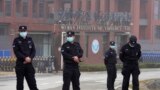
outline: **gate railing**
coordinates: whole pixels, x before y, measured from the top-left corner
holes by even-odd
[[[55,57],[53,56],[43,57],[45,56],[36,56],[33,60],[33,62],[32,63],[35,68],[36,72],[39,73],[51,73],[55,70],[54,63]],[[16,58],[14,57],[0,57],[0,71],[14,71],[15,70]]]

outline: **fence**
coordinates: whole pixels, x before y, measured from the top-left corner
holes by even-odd
[[[142,53],[142,59],[143,63],[160,63],[160,52],[158,53],[153,52],[155,53],[153,53],[150,52],[146,53]]]
[[[53,56],[48,57],[36,56],[33,60],[33,62],[32,63],[36,71],[36,73],[51,73],[55,70],[57,71],[55,67],[55,57]],[[0,71],[11,72],[13,72],[15,70],[15,66],[16,58],[14,57],[0,57]],[[144,52],[146,53],[142,53],[142,57],[141,58],[142,62],[140,63],[154,64],[155,62],[155,64],[159,63],[160,65],[160,51],[159,53],[157,52]]]
[[[39,73],[52,73],[55,69],[54,65],[55,67],[54,60],[55,60],[54,56],[47,57],[37,56],[33,59],[33,62],[32,63],[35,68],[36,72]],[[15,66],[16,58],[14,57],[0,57],[0,71],[14,71],[15,70]]]

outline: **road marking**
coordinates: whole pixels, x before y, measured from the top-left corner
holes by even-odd
[[[121,87],[121,85],[119,85],[114,88],[117,89]],[[130,87],[129,90],[132,90]]]
[[[119,85],[114,88],[117,89],[122,86],[120,85]]]
[[[48,85],[50,83],[41,83],[43,84],[39,84],[42,85]]]
[[[104,80],[99,80],[94,82],[101,83],[106,83],[106,81]]]
[[[64,82],[61,81],[57,81],[56,84],[60,84]]]

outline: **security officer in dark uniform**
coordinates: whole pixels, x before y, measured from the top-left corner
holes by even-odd
[[[35,49],[34,43],[32,39],[32,38],[27,36],[27,26],[20,26],[19,29],[19,35],[18,37],[14,39],[13,46],[13,48],[15,55],[17,58],[15,70],[16,70],[17,82],[17,90],[23,90],[24,87],[23,86],[24,77],[25,77],[27,82],[30,89],[31,90],[38,90],[37,87],[35,77],[35,71],[32,64],[32,61],[34,57],[36,52]]]
[[[114,88],[114,84],[117,74],[116,64],[117,62],[117,56],[116,52],[115,48],[116,50],[115,42],[113,41],[110,42],[110,46],[109,51],[108,49],[105,53],[105,57],[104,61],[107,71],[108,76],[107,81],[107,86],[108,90],[116,90]]]
[[[79,43],[78,42],[74,42],[75,37],[75,33],[72,31],[68,31],[67,34],[67,42],[63,44],[61,48],[61,52],[63,56],[64,63],[63,74],[63,86],[62,90],[69,90],[70,85],[70,81],[71,81],[73,86],[73,90],[80,90],[80,86],[79,88],[80,83],[79,80],[80,76],[79,65],[78,65],[80,61],[81,63],[81,58],[83,54],[83,51]]]
[[[136,36],[132,35],[129,39],[129,43],[126,44],[121,48],[120,55],[119,55],[122,62],[123,62],[123,67],[122,72],[123,78],[124,76],[123,81],[122,90],[128,90],[130,75],[132,75],[133,79],[132,84],[133,82],[133,90],[139,90],[139,80],[138,78],[140,73],[138,61],[141,56],[141,48],[140,44],[137,43],[137,39]]]

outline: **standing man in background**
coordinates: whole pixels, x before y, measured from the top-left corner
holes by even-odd
[[[28,84],[30,90],[38,90],[36,83],[35,76],[35,72],[34,68],[32,64],[32,61],[35,56],[36,51],[35,48],[34,43],[32,39],[32,38],[27,36],[27,26],[20,26],[19,29],[19,36],[14,39],[13,44],[13,50],[15,54],[15,55],[17,58],[15,70],[16,70],[17,84],[17,90],[22,90],[25,88],[23,87],[24,77],[25,77]]]
[[[132,84],[133,82],[133,90],[139,90],[139,80],[138,78],[140,73],[138,61],[141,56],[141,48],[140,44],[137,43],[137,39],[135,35],[134,37],[133,35],[129,38],[129,42],[122,47],[120,52],[120,56],[119,54],[121,60],[123,63],[122,76],[123,74],[123,81],[122,90],[128,90],[129,85],[130,75],[132,75],[133,79]]]
[[[116,52],[115,48],[116,50],[115,42],[113,41],[110,42],[110,46],[109,51],[108,49],[105,53],[105,57],[104,61],[107,71],[108,76],[107,79],[107,86],[108,90],[116,90],[114,88],[114,84],[117,74],[116,64],[117,62],[117,56]]]
[[[73,86],[73,90],[80,90],[80,84],[79,80],[80,76],[79,65],[78,65],[81,61],[81,59],[83,55],[83,51],[79,43],[74,41],[75,39],[75,33],[72,31],[68,31],[67,34],[67,42],[62,45],[61,52],[63,56],[64,63],[63,74],[63,86],[62,90],[69,90],[70,85],[70,81],[71,81]]]

